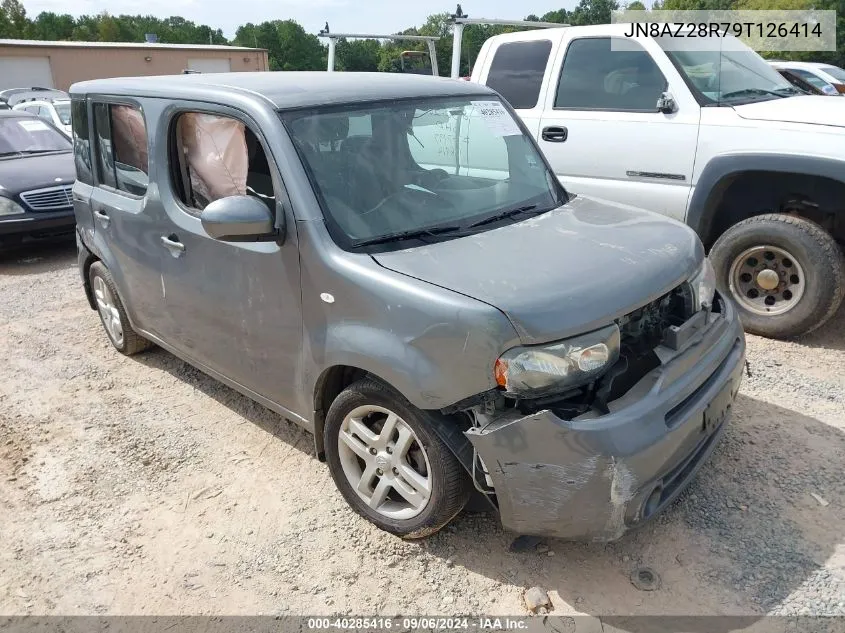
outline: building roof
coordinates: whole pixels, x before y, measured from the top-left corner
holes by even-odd
[[[483,85],[460,80],[409,74],[337,72],[312,72],[244,72],[151,76],[92,80],[71,85],[70,94],[95,94],[207,100],[221,99],[234,91],[242,98],[263,98],[279,110],[332,104],[364,102],[408,98],[463,96],[489,97],[495,93]]]
[[[262,51],[266,49],[223,45],[184,44],[149,43],[145,42],[100,42],[66,41],[27,40],[15,39],[0,39],[0,46],[45,47],[90,48],[133,48],[149,50],[154,49],[170,49],[216,51],[248,51],[253,52]]]

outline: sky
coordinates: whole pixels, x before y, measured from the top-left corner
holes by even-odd
[[[161,18],[176,14],[194,22],[221,29],[230,39],[240,24],[278,19],[295,19],[309,32],[316,33],[328,22],[331,30],[337,32],[392,33],[413,26],[420,26],[430,14],[456,10],[456,0],[195,0],[76,0],[72,3],[62,0],[22,0],[29,17],[33,18],[42,11],[80,15],[107,11],[112,14],[151,14]],[[503,0],[483,0],[483,2],[462,2],[463,12],[475,18],[521,19],[532,13],[540,16],[550,10],[575,7],[576,0],[528,0],[522,3]]]

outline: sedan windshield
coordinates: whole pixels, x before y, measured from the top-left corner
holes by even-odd
[[[723,38],[715,38],[712,46],[698,45],[695,50],[679,50],[668,46],[665,52],[697,93],[704,104],[721,104],[736,105],[753,101],[783,98],[804,93],[794,87],[755,52],[742,44],[735,38],[730,36]],[[723,44],[726,39],[732,40],[727,44]]]
[[[71,109],[70,102],[68,101],[66,102],[54,102],[53,106],[60,120],[63,125],[70,125],[71,121]]]
[[[393,101],[388,104],[336,107],[289,113],[282,115],[311,179],[333,238],[345,249],[377,244],[403,247],[408,239],[447,239],[496,227],[499,223],[516,221],[560,206],[566,194],[546,166],[532,141],[525,137],[512,115],[495,96]]]
[[[21,154],[32,154],[61,151],[71,151],[72,147],[70,141],[53,127],[41,120],[33,117],[5,117],[0,117],[0,157]]]

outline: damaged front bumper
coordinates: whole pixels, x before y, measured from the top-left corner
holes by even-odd
[[[711,313],[705,325],[675,349],[662,346],[657,349],[662,364],[642,378],[629,392],[609,404],[609,414],[588,413],[568,421],[546,409],[525,417],[517,411],[506,412],[484,426],[470,429],[466,434],[489,470],[504,527],[514,533],[602,541],[614,540],[657,514],[679,494],[712,452],[724,430],[728,413],[740,386],[745,357],[745,339],[736,311],[730,302],[721,300],[721,313]]]

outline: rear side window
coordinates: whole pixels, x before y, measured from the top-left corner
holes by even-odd
[[[611,49],[611,38],[585,38],[571,41],[565,56],[555,101],[555,108],[587,109],[619,111],[656,111],[657,101],[666,88],[667,82],[651,57],[638,43],[628,40],[617,39]]]
[[[97,152],[97,170],[100,183],[134,195],[145,195],[148,183],[148,151],[146,130],[143,115],[137,107],[126,105],[95,103],[94,108],[94,118]]]
[[[74,154],[77,179],[87,184],[93,184],[90,147],[88,114],[86,102],[82,100],[73,100],[71,107],[71,116]]]
[[[494,56],[488,75],[486,85],[498,92],[516,109],[528,109],[536,107],[552,44],[548,39],[531,41],[508,43],[499,46]]]
[[[794,69],[790,68],[789,71],[816,87],[822,89],[829,84],[825,80],[812,73],[802,69]]]
[[[211,202],[228,196],[247,195],[261,198],[271,209],[275,209],[275,195],[269,163],[264,149],[254,133],[242,122],[230,117],[198,112],[189,112],[180,114],[172,128],[171,147],[171,171],[177,194],[189,213],[197,215]]]

